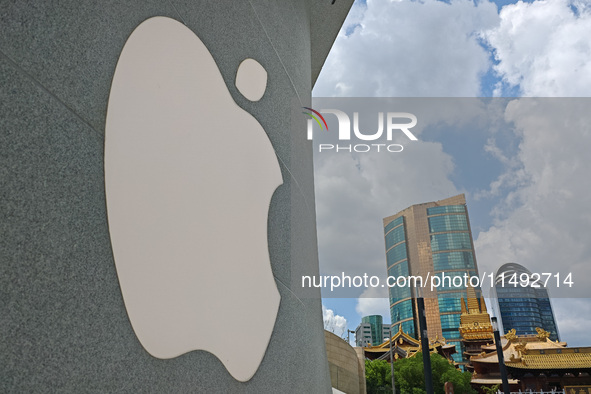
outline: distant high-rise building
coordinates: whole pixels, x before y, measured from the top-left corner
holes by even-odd
[[[357,327],[355,331],[355,342],[357,347],[366,347],[372,344],[371,328],[371,324],[361,322]]]
[[[383,339],[382,344],[384,341],[388,341],[390,338],[390,327],[392,327],[388,324],[384,324],[382,328]],[[395,333],[393,330],[392,335],[392,337]]]
[[[500,329],[505,333],[512,329],[516,330],[516,335],[537,335],[536,328],[541,328],[550,334],[549,338],[555,341],[560,339],[558,329],[551,305],[547,290],[543,287],[521,286],[524,284],[533,283],[532,274],[529,270],[517,263],[509,263],[503,265],[497,270],[494,291],[497,302],[496,307],[500,321]],[[528,281],[521,276],[526,274]]]
[[[362,318],[362,321],[356,329],[355,333],[356,337],[356,346],[361,346],[366,347],[369,345],[376,346],[383,343],[384,341],[388,340],[389,334],[389,325],[383,325],[383,319],[381,315],[370,315]]]
[[[466,275],[474,275],[478,273],[465,198],[463,194],[438,201],[414,205],[398,213],[383,220],[385,237],[388,275],[396,277],[413,275],[425,278],[435,276],[441,279],[440,286],[432,292],[428,287],[424,289],[426,319],[429,339],[445,338],[448,344],[455,344],[457,353],[453,355],[455,362],[463,363],[463,351],[460,333],[461,298],[466,299],[466,288],[463,280],[452,280],[462,278]],[[418,339],[418,316],[414,299],[417,295],[411,286],[397,286],[389,288],[391,317],[394,333],[402,324],[402,330],[412,336]]]

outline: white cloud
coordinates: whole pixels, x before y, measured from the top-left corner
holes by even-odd
[[[322,273],[326,275],[339,275],[343,272],[348,275],[377,275],[383,278],[386,274],[386,263],[382,219],[418,202],[426,202],[448,197],[459,192],[448,178],[454,167],[451,157],[442,151],[442,144],[420,141],[405,145],[405,150],[400,153],[379,153],[353,156],[347,153],[315,155],[315,190],[320,263]],[[356,297],[358,293],[348,295]]]
[[[324,325],[324,329],[331,332],[340,337],[347,331],[347,321],[345,317],[335,314],[333,310],[325,308],[322,304],[323,319]]]
[[[360,316],[379,315],[383,316],[383,321],[386,322],[390,321],[390,313],[387,289],[377,288],[369,288],[364,291],[361,297],[357,300],[356,311]]]
[[[501,22],[499,26],[485,33],[486,40],[494,50],[498,63],[494,68],[508,86],[519,86],[522,95],[544,97],[590,96],[591,88],[591,43],[588,39],[591,35],[591,9],[588,2],[561,0],[535,1],[531,3],[519,2],[503,7],[500,13]]]
[[[587,153],[591,143],[589,99],[526,99],[512,101],[506,111],[506,118],[515,125],[514,131],[520,142],[518,153],[514,158],[519,164],[510,168],[496,181],[505,184],[504,196],[496,207],[496,219],[494,225],[479,234],[475,243],[480,270],[489,272],[508,262],[518,262],[533,272],[561,273],[564,277],[571,271],[576,285],[571,289],[561,284],[560,289],[552,289],[550,296],[590,297],[589,284],[583,282],[591,276],[591,268],[589,264],[591,231],[591,181],[587,170],[591,167],[591,156]],[[493,184],[490,188],[499,188],[499,184]],[[521,182],[512,182],[518,178]]]
[[[497,63],[495,70],[504,80],[496,86],[496,94],[507,93],[507,87],[518,87],[520,94],[528,96],[591,96],[591,9],[588,2],[566,0],[523,2],[505,6],[499,16],[494,5],[488,2],[454,1],[450,3],[427,1],[368,1],[367,7],[356,5],[346,24],[348,36],[342,33],[337,40],[314,90],[314,96],[476,96],[480,94],[480,76],[490,68],[489,55],[478,43],[479,32],[495,52]],[[575,290],[570,296],[589,297],[585,280],[591,277],[588,258],[591,254],[591,184],[587,170],[591,165],[587,149],[591,144],[589,101],[538,102],[522,100],[514,102],[507,110],[504,118],[516,126],[501,136],[492,133],[484,149],[507,168],[485,191],[467,190],[467,195],[498,202],[493,211],[494,225],[474,236],[480,271],[490,271],[509,261],[519,262],[534,272],[575,271]],[[385,275],[385,257],[381,219],[413,204],[448,197],[459,192],[451,180],[454,175],[454,161],[438,143],[421,142],[404,151],[404,159],[395,155],[338,155],[315,157],[317,214],[321,269],[327,274],[341,271]],[[576,312],[591,310],[589,299],[579,299],[572,303],[559,298],[554,305],[562,337],[573,345],[587,344],[585,335],[570,326],[589,324],[588,315]],[[388,317],[387,301],[366,292],[358,301],[356,309],[361,315],[378,314]],[[568,295],[551,292],[551,296]]]
[[[569,346],[589,346],[589,316],[591,316],[591,303],[589,299],[553,299],[552,302],[553,309],[556,319],[559,323],[559,333],[561,341],[567,341]]]
[[[319,97],[346,96],[368,97],[373,96],[477,96],[480,92],[480,77],[490,68],[490,55],[479,43],[479,31],[494,27],[498,22],[497,7],[488,1],[452,0],[449,4],[434,0],[397,2],[380,0],[367,0],[367,8],[360,4],[355,5],[333,47],[314,90],[314,95]]]

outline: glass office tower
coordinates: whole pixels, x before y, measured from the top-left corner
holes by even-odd
[[[385,225],[385,237],[388,275],[396,277],[401,276],[408,276],[410,272],[408,260],[404,220],[404,216],[399,216]],[[410,287],[392,287],[389,289],[390,305],[390,310],[392,325],[392,332],[397,332],[399,329],[399,325],[402,325],[402,331],[417,339],[418,328],[418,324],[415,324],[415,308]]]
[[[369,316],[362,317],[362,323],[369,323],[371,327],[372,345],[377,346],[383,342],[383,330],[382,328],[383,324],[383,320],[381,315],[373,315]]]
[[[439,276],[443,285],[431,292],[429,287],[422,289],[424,296],[429,339],[445,338],[448,344],[456,345],[455,361],[459,363],[463,362],[463,352],[459,330],[461,310],[461,297],[466,298],[466,286],[458,280],[454,281],[453,278],[469,275],[477,275],[477,266],[464,194],[439,201],[414,205],[394,215],[384,219],[385,240],[388,275],[396,277],[402,276],[417,275],[426,279],[431,276]],[[418,339],[418,321],[415,302],[415,288],[405,287],[390,287],[390,309],[393,329],[395,333],[401,324],[404,332]]]
[[[529,286],[523,287],[520,278],[523,273],[531,278],[532,274],[529,270],[517,263],[503,264],[497,271],[494,291],[496,292],[498,316],[500,316],[501,331],[505,333],[514,328],[517,335],[537,335],[536,328],[541,328],[550,333],[550,340],[559,340],[559,334],[547,290],[541,286],[537,288]],[[515,280],[512,279],[515,274]]]
[[[362,347],[366,347],[370,345],[377,346],[388,340],[390,327],[391,326],[383,324],[383,319],[381,315],[371,315],[362,317],[362,321],[358,326],[355,332],[356,338],[356,346]]]

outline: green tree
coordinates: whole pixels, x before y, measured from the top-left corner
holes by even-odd
[[[374,361],[365,360],[365,369],[367,393],[372,394],[385,393],[392,392],[391,385],[391,368],[389,363],[383,360],[372,360]]]
[[[444,394],[444,386],[445,382],[451,382],[454,386],[454,392],[457,394],[473,394],[477,392],[470,387],[471,372],[463,372],[457,369],[445,358],[437,354],[431,354],[431,362],[434,391],[437,394]],[[398,393],[405,394],[422,394],[426,393],[425,388],[422,357],[422,353],[418,353],[413,357],[399,360],[395,362],[395,382]]]

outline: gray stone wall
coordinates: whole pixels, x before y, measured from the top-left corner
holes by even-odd
[[[189,0],[155,1],[67,1],[1,1],[0,7],[0,392],[98,392],[321,393],[330,391],[330,380],[324,345],[320,299],[298,299],[292,289],[291,266],[305,260],[317,267],[312,155],[310,143],[303,136],[290,135],[290,113],[292,104],[310,105],[311,73],[310,4],[302,1],[201,1]],[[104,129],[109,90],[117,59],[128,36],[139,23],[152,16],[168,16],[184,23],[199,36],[211,52],[235,101],[258,120],[267,132],[279,158],[284,182],[274,193],[269,212],[269,244],[272,268],[282,300],[266,356],[255,376],[245,384],[234,380],[215,356],[203,351],[194,351],[170,360],[155,359],[143,349],[132,330],[122,299],[110,245],[105,205],[103,159]],[[265,96],[257,103],[248,102],[235,88],[234,81],[237,66],[248,56],[260,62],[270,75]],[[242,231],[248,231],[247,224],[235,223],[228,228],[228,242]],[[227,322],[214,322],[240,331],[240,322],[227,315]]]

